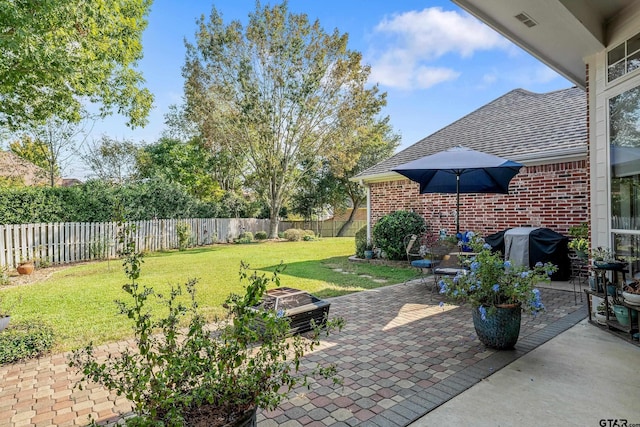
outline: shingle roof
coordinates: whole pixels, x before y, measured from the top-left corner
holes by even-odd
[[[459,145],[512,160],[518,160],[529,157],[543,157],[547,154],[571,151],[583,151],[586,156],[587,149],[587,119],[586,94],[582,89],[574,87],[549,93],[539,94],[520,89],[513,90],[421,140],[404,150],[364,171],[354,178],[361,179],[390,172],[391,168],[416,159]]]

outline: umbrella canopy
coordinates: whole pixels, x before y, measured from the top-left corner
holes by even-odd
[[[394,168],[392,170],[420,184],[420,193],[457,193],[456,233],[459,233],[460,193],[498,193],[507,194],[509,183],[523,165],[519,163],[459,146],[417,159]]]

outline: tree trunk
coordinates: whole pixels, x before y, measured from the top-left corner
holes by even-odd
[[[270,217],[269,235],[269,239],[274,239],[278,238],[278,231],[279,219],[277,213],[274,216],[273,212]]]
[[[353,222],[358,210],[360,205],[360,201],[359,200],[353,202],[353,208],[348,219],[347,220],[340,229],[337,234],[336,237],[344,237],[344,235],[349,227]]]

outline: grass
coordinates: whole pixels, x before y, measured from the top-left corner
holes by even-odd
[[[222,304],[230,293],[243,293],[243,286],[239,281],[240,262],[244,261],[260,273],[269,274],[282,262],[287,266],[281,277],[281,285],[306,290],[322,298],[336,296],[404,281],[415,276],[415,271],[411,269],[348,262],[347,257],[353,253],[354,243],[353,238],[325,238],[307,242],[268,242],[244,245],[217,245],[180,252],[176,251],[150,254],[145,256],[139,283],[153,288],[156,293],[167,292],[171,285],[182,284],[192,278],[198,279],[198,302],[203,312],[211,319],[222,312]],[[127,281],[119,259],[72,266],[55,272],[49,278],[36,283],[0,289],[4,307],[11,307],[12,320],[23,321],[39,319],[52,326],[56,335],[56,351],[66,351],[86,345],[90,341],[99,344],[129,338],[132,333],[130,321],[119,314],[114,300],[128,297],[121,288]],[[157,304],[151,308],[155,314],[162,313]],[[385,284],[373,279],[385,279]]]

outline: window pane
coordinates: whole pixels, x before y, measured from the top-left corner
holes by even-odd
[[[638,68],[640,68],[640,52],[636,52],[636,53],[630,56],[627,61],[627,72],[630,72]]]
[[[610,150],[612,228],[621,229],[640,230],[640,87],[636,87],[609,100]]]
[[[625,65],[624,61],[623,61],[608,67],[608,82],[610,82],[620,77],[625,74]]]
[[[614,246],[613,250],[617,258],[623,259],[629,263],[627,273],[627,281],[637,275],[640,277],[640,236],[632,234],[613,233]]]
[[[608,52],[608,65],[612,65],[619,61],[625,57],[625,44],[623,43]]]
[[[640,33],[639,33],[627,41],[627,55],[631,54],[639,50],[640,50]]]

